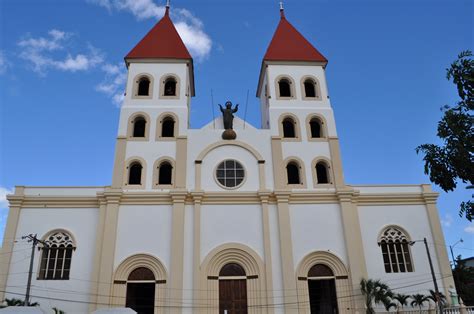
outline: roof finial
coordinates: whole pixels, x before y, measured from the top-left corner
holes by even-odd
[[[166,8],[165,15],[168,15],[169,13],[170,4],[170,0],[166,0]]]
[[[284,11],[283,1],[280,1],[280,12],[281,18],[285,18]]]

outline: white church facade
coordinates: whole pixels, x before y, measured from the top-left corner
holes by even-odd
[[[344,181],[338,138],[325,75],[327,60],[286,19],[282,9],[280,22],[263,59],[257,92],[261,105],[261,127],[257,128],[235,117],[232,128],[236,139],[223,139],[223,119],[219,118],[200,129],[190,129],[189,122],[191,99],[194,94],[193,61],[172,23],[167,10],[165,15],[125,58],[128,74],[125,99],[121,110],[111,186],[89,187],[39,187],[17,186],[14,194],[8,196],[10,206],[1,255],[0,298],[23,298],[28,275],[30,244],[14,241],[28,234],[36,234],[44,243],[38,246],[33,264],[32,299],[46,309],[57,307],[69,313],[89,313],[99,308],[129,307],[140,313],[225,313],[231,314],[336,313],[366,313],[359,285],[361,279],[382,279],[398,293],[426,293],[433,287],[426,250],[420,240],[427,239],[439,288],[447,296],[449,286],[454,286],[436,205],[437,194],[427,185],[352,185]]]

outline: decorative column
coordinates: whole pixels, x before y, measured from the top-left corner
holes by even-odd
[[[0,300],[3,300],[5,296],[5,291],[9,289],[7,289],[7,283],[11,260],[13,254],[14,248],[15,239],[17,236],[17,229],[22,205],[24,198],[24,186],[16,186],[14,195],[7,196],[9,203],[9,212],[3,240],[3,244],[1,249],[0,264]]]
[[[447,253],[446,246],[440,222],[436,201],[439,194],[431,190],[431,185],[427,184],[422,185],[423,195],[426,206],[426,210],[434,244],[433,244],[435,255],[437,258],[440,275],[444,290],[444,295],[449,296],[449,292],[448,290],[450,286],[455,287],[455,285],[449,260]],[[448,300],[449,304],[450,300]]]
[[[169,308],[169,313],[182,313],[181,307],[183,303],[183,283],[184,261],[184,241],[185,207],[185,200],[188,193],[184,190],[175,190],[170,192],[173,204],[172,213],[172,224],[171,247],[170,276],[170,283],[169,287],[168,300],[167,304]]]
[[[353,198],[355,195],[355,191],[348,188],[344,190],[337,190],[337,194],[340,204],[343,229],[347,255],[349,264],[350,276],[352,286],[351,293],[354,297],[353,303],[355,307],[355,311],[352,313],[362,313],[364,310],[364,301],[361,295],[360,284],[361,279],[368,278],[361,232],[360,228],[359,217],[357,209],[357,205],[353,203]]]
[[[266,286],[266,305],[274,304],[273,293],[273,281],[271,247],[270,232],[269,211],[268,204],[270,193],[270,191],[259,191],[259,196],[261,201],[262,213],[262,226],[264,246],[264,259]],[[274,308],[270,306],[263,306],[264,310],[266,308],[268,314],[274,313]]]
[[[94,257],[93,268],[91,276],[91,296],[90,300],[89,311],[92,312],[97,309],[97,302],[99,273],[100,269],[101,258],[101,254],[106,216],[107,201],[103,193],[98,194],[99,210],[99,217],[97,226],[95,246],[95,252]]]
[[[120,201],[122,194],[122,190],[110,188],[105,190],[103,194],[106,203],[105,208],[105,213],[101,213],[103,221],[99,221],[98,229],[103,229],[97,231],[98,240],[102,236],[101,243],[97,243],[97,245],[100,249],[100,257],[98,261],[97,283],[97,308],[109,307],[105,304],[110,304],[111,300],[113,280],[114,263],[115,255],[117,232]],[[100,208],[103,209],[103,203]]]
[[[295,304],[297,304],[296,288],[296,277],[293,257],[293,253],[291,229],[289,209],[289,199],[291,192],[289,191],[275,191],[275,195],[277,199],[278,220],[281,258],[284,295],[285,313],[291,313],[295,308]]]
[[[204,193],[201,191],[192,191],[191,194],[193,198],[194,202],[193,225],[193,290],[193,306],[198,307],[200,300],[203,300],[202,294],[200,292],[200,282],[201,270],[200,266],[201,262],[200,246],[201,242],[201,206],[202,200]],[[194,312],[200,312],[197,308]]]

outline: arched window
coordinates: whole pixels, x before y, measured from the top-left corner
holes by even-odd
[[[291,88],[291,84],[290,80],[286,78],[283,78],[278,81],[279,92],[279,96],[282,97],[292,97]]]
[[[142,180],[141,175],[142,177],[142,165],[138,162],[133,162],[129,167],[129,173],[128,184],[131,185],[140,185]]]
[[[67,280],[69,277],[71,266],[72,253],[75,247],[72,237],[67,233],[63,231],[53,232],[45,241],[42,248],[42,252],[39,276],[39,279],[50,280]]]
[[[300,168],[298,164],[295,162],[291,162],[286,165],[287,176],[287,180],[288,184],[301,184],[300,172]]]
[[[173,137],[175,136],[174,131],[175,125],[175,121],[172,117],[168,116],[169,117],[165,117],[162,121],[162,128],[161,137]]]
[[[316,264],[308,271],[308,287],[311,313],[338,313],[337,298],[334,272],[328,266],[321,264]]]
[[[238,263],[228,263],[220,269],[219,278],[219,313],[234,313],[245,314],[248,312],[247,299],[246,272]]]
[[[304,85],[305,97],[308,98],[314,98],[317,96],[316,93],[316,83],[311,79],[307,79],[304,81]]]
[[[158,184],[161,185],[171,185],[172,183],[172,175],[173,169],[172,165],[169,162],[165,161],[159,165],[158,174]]]
[[[328,184],[329,182],[329,177],[328,168],[325,162],[318,162],[315,167],[316,167],[316,170],[317,184]]]
[[[133,121],[133,137],[145,137],[146,123],[147,123],[145,118],[140,116],[137,116]]]
[[[294,138],[296,137],[295,124],[294,120],[292,118],[288,117],[282,121],[283,135],[284,138]]]
[[[145,267],[138,267],[132,271],[128,277],[127,282],[126,303],[126,307],[130,308],[134,310],[138,313],[149,314],[153,314],[155,305],[155,277],[152,271]]]
[[[410,242],[408,237],[401,229],[394,227],[390,227],[385,229],[380,238],[379,244],[381,248],[386,273],[413,272],[412,262],[409,247]]]
[[[175,78],[171,77],[170,77],[166,79],[164,83],[164,90],[163,95],[166,96],[176,96],[177,88],[177,82]]]
[[[149,96],[150,86],[150,79],[147,77],[141,77],[138,81],[138,91],[137,95],[140,96]]]
[[[322,126],[320,119],[316,118],[312,118],[309,123],[310,124],[311,138],[319,138],[323,137]]]

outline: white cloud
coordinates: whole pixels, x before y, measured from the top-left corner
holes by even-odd
[[[451,227],[451,226],[453,222],[453,217],[449,214],[445,214],[444,218],[441,219],[441,222],[444,227],[449,227],[447,228]]]
[[[5,53],[1,50],[0,51],[0,75],[5,73],[9,67],[10,65],[9,60],[8,62],[6,55],[5,57]]]
[[[464,231],[467,233],[474,234],[474,223],[471,223],[471,224],[464,228]]]
[[[8,194],[12,194],[15,192],[12,190],[8,189],[4,187],[0,187],[0,209],[4,209],[8,207],[8,202],[6,198],[6,197]]]
[[[48,37],[32,37],[28,35],[17,43],[21,50],[19,57],[30,63],[34,71],[44,76],[48,70],[53,69],[72,72],[85,71],[95,67],[104,61],[101,52],[92,46],[88,44],[87,53],[68,54],[61,56],[57,53],[67,48],[68,40],[73,34],[52,28],[48,33]]]
[[[105,74],[105,78],[101,83],[96,86],[97,91],[105,94],[110,97],[111,97],[112,101],[116,106],[120,106],[122,104],[124,97],[124,86],[127,78],[127,74],[124,66],[120,64],[114,65],[107,63],[100,68]]]
[[[198,60],[203,60],[209,56],[212,46],[212,39],[205,33],[202,21],[196,17],[189,11],[185,9],[175,9],[171,11],[174,19],[176,19],[175,27],[192,55]],[[110,11],[114,10],[121,11],[127,11],[134,15],[138,20],[142,20],[151,18],[158,19],[162,17],[165,11],[165,7],[156,5],[152,0],[87,0],[88,2],[93,3],[106,8]]]

